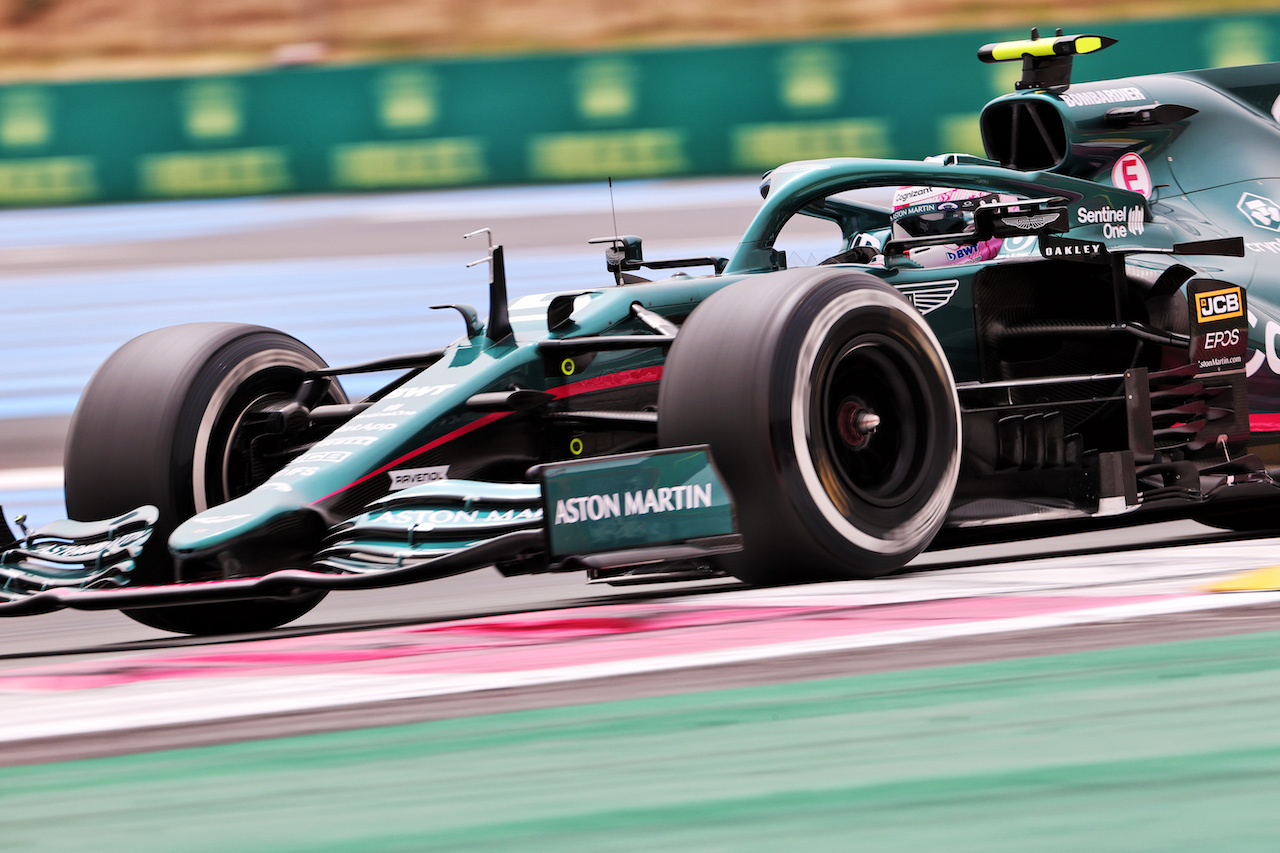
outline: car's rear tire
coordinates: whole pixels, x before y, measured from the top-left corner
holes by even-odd
[[[177,580],[166,540],[178,524],[200,511],[246,492],[271,474],[249,465],[233,445],[246,413],[271,402],[286,399],[296,392],[303,373],[325,365],[318,355],[293,337],[265,327],[228,323],[196,323],[160,329],[135,338],[113,353],[93,376],[82,395],[70,425],[64,461],[67,510],[71,517],[83,520],[108,518],[148,503],[160,509],[159,520],[134,574],[136,584],[165,584]],[[127,615],[145,625],[179,633],[202,634],[266,630],[296,619],[325,597],[320,590],[287,598],[126,610]],[[346,402],[345,395],[335,381],[325,402]]]
[[[918,312],[897,291],[863,272],[806,269],[771,274],[730,285],[703,302],[683,325],[666,361],[659,399],[659,441],[664,447],[707,443],[735,499],[745,551],[721,559],[720,564],[738,578],[758,584],[879,576],[901,568],[928,545],[945,519],[958,476],[960,448],[959,406],[951,370],[934,334]]]

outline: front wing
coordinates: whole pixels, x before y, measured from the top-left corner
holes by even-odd
[[[704,446],[610,456],[541,466],[532,471],[538,483],[508,484],[455,480],[428,483],[378,500],[358,516],[335,526],[309,569],[282,569],[258,577],[160,585],[130,585],[130,575],[158,517],[154,507],[144,507],[105,523],[57,522],[14,541],[0,556],[0,616],[32,615],[67,608],[90,610],[132,609],[266,598],[288,598],[310,590],[367,589],[410,584],[496,565],[504,574],[586,570],[598,577],[618,576],[637,567],[667,566],[685,570],[712,557],[742,550],[731,497]]]

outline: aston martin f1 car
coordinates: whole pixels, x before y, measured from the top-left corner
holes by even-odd
[[[200,323],[153,331],[123,345],[93,376],[72,419],[64,468],[68,520],[8,537],[0,563],[0,615],[117,607],[147,625],[187,633],[266,629],[299,617],[331,589],[394,586],[494,565],[503,575],[577,570],[605,583],[731,576],[756,584],[877,576],[900,569],[927,547],[1180,516],[1239,530],[1280,530],[1280,63],[1072,84],[1071,61],[1113,44],[1101,35],[1038,37],[1029,40],[984,46],[981,60],[1023,62],[1017,90],[988,104],[979,118],[986,157],[952,154],[920,162],[845,158],[786,163],[762,178],[763,204],[731,258],[645,259],[639,236],[605,237],[602,287],[507,301],[503,247],[491,244],[488,316],[454,303],[467,334],[444,348],[333,368],[294,337],[259,326]],[[826,228],[830,245],[806,258],[786,247],[795,222]],[[347,399],[342,376],[395,370],[397,378],[362,401]]]

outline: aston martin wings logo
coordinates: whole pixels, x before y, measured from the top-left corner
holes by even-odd
[[[1026,231],[1035,231],[1052,222],[1058,217],[1058,212],[1053,213],[1011,217],[1003,217],[1001,220],[1003,224]]]
[[[900,284],[894,286],[909,299],[914,307],[922,314],[927,314],[948,303],[958,288],[958,279],[938,282],[925,282],[910,284]]]
[[[1135,206],[1128,211],[1127,218],[1127,227],[1131,234],[1142,235],[1145,229],[1145,221],[1142,206]]]

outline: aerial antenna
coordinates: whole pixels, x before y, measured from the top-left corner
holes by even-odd
[[[494,245],[491,230],[487,227],[463,235],[464,239],[484,234],[488,242],[488,256],[465,265],[469,268],[487,262],[490,268],[490,306],[489,321],[485,329],[485,336],[496,342],[504,339],[512,334],[512,329],[509,319],[507,289],[503,245]]]
[[[486,227],[464,234],[462,239],[466,239],[483,234],[486,235],[488,248],[492,250],[493,244],[492,232],[490,228]],[[482,263],[488,262],[489,258],[486,258],[466,264],[467,268],[473,267]]]
[[[614,196],[612,180],[611,175],[608,179],[608,184],[610,197],[613,226],[613,230],[615,237],[620,233],[617,226],[616,207]],[[616,240],[614,246],[617,247]]]
[[[617,233],[617,224],[616,207],[614,200],[612,177],[608,177],[608,183],[614,231],[613,236],[588,239],[588,244],[609,244],[605,251],[607,269],[614,275],[615,283],[620,286],[633,280],[638,280],[626,274],[623,270],[637,270],[645,266],[642,258],[641,237],[633,235],[621,235]]]
[[[616,210],[616,206],[613,189],[612,177],[608,176],[608,184],[613,224],[613,242],[612,246],[615,251],[619,248],[619,232],[617,223]],[[621,264],[614,272],[616,285],[621,286],[623,281],[622,276]]]

